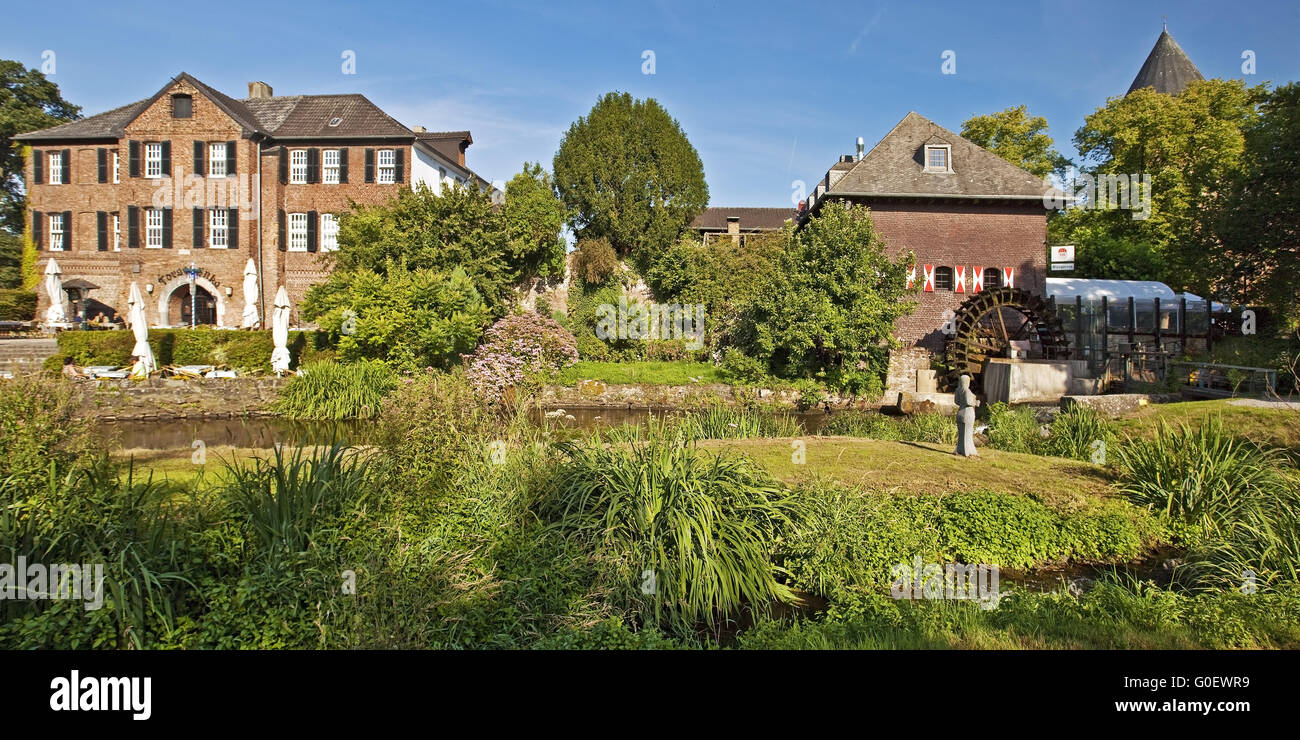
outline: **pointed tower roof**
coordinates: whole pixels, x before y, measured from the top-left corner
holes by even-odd
[[[1151,86],[1157,92],[1172,95],[1180,94],[1191,82],[1205,79],[1175,40],[1165,29],[1161,34],[1127,92]]]

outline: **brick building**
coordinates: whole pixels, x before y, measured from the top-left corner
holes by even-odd
[[[966,298],[984,288],[1008,285],[1045,296],[1046,260],[1046,223],[1045,192],[1055,194],[1042,180],[912,111],[866,154],[859,138],[857,155],[844,155],[818,184],[801,213],[801,219],[836,201],[868,205],[876,228],[892,257],[912,251],[917,263],[914,279],[921,287],[916,312],[898,322],[894,335],[907,347],[933,354],[943,350],[945,311],[955,311]]]
[[[258,270],[257,316],[266,317],[277,286],[286,285],[295,309],[308,288],[329,274],[328,252],[336,247],[337,217],[352,201],[369,205],[389,200],[402,188],[424,182],[436,192],[455,183],[487,190],[491,186],[466,167],[464,153],[472,139],[468,131],[435,133],[405,127],[360,94],[274,96],[269,85],[252,81],[247,99],[236,100],[182,72],[151,97],[91,117],[14,137],[32,150],[24,166],[28,198],[28,228],[40,252],[40,271],[53,256],[61,269],[73,303],[88,319],[98,313],[126,315],[126,300],[132,281],[145,292],[149,322],[154,326],[190,325],[191,299],[186,267],[196,267],[195,323],[238,327],[244,310],[244,270],[251,257]],[[38,316],[49,303],[40,291]]]

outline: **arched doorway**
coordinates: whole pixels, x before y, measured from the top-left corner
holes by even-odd
[[[173,326],[191,326],[191,308],[194,312],[194,325],[215,325],[217,321],[217,298],[202,286],[195,285],[195,293],[192,302],[189,284],[183,284],[171,293],[168,308],[168,323]]]

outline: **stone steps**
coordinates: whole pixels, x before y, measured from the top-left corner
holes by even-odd
[[[0,343],[0,372],[9,372],[15,375],[29,374],[39,372],[47,358],[57,353],[58,348],[56,339],[2,339]]]

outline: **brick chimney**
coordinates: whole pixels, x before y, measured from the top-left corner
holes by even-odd
[[[411,129],[417,133],[427,133],[427,129],[423,126],[415,126]]]
[[[265,82],[257,81],[250,81],[248,84],[248,95],[249,99],[260,99],[273,97],[273,91],[271,86]]]
[[[731,237],[733,242],[739,243],[740,239],[740,216],[727,216],[727,232]]]

